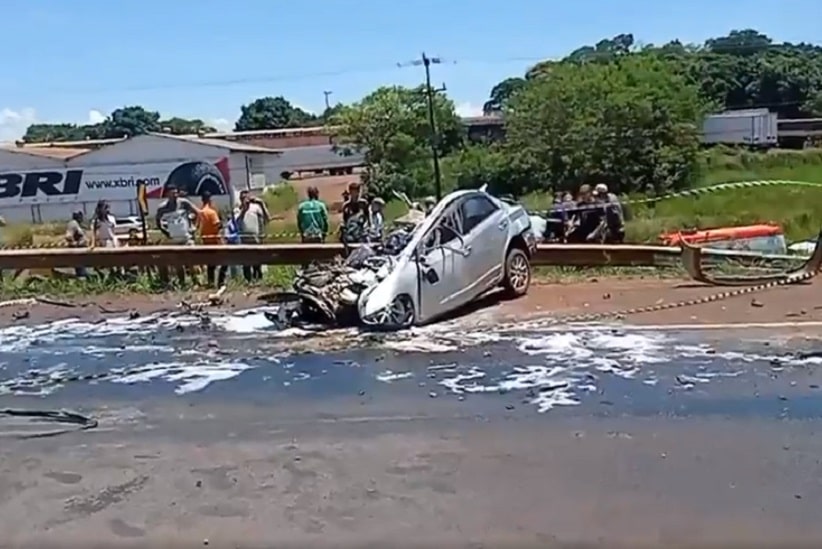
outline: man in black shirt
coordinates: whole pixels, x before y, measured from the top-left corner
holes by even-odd
[[[367,204],[360,194],[360,184],[356,182],[352,182],[349,186],[349,199],[344,203],[342,211],[343,219],[340,236],[347,256],[349,244],[362,242],[365,237],[367,221]]]

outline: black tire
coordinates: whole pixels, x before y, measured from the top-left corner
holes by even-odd
[[[183,192],[189,197],[200,196],[205,192],[215,196],[228,194],[227,185],[221,172],[212,164],[205,162],[187,162],[174,169],[169,175],[164,187],[164,191],[170,188],[175,188]]]
[[[532,273],[530,261],[527,253],[519,247],[511,247],[506,255],[505,264],[505,273],[503,281],[503,286],[510,297],[520,297],[526,294],[528,291],[532,277]]]

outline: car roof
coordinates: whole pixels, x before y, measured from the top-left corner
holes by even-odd
[[[415,235],[409,242],[406,248],[406,251],[415,249],[424,234],[428,232],[435,221],[442,213],[447,208],[456,200],[471,195],[481,195],[488,198],[499,207],[501,207],[501,202],[490,194],[480,189],[464,189],[452,192],[441,199],[424,221],[415,228]]]

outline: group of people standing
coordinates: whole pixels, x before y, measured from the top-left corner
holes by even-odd
[[[240,204],[227,219],[223,219],[210,194],[204,192],[200,197],[201,203],[197,206],[187,197],[181,195],[178,189],[170,187],[165,201],[159,206],[154,218],[156,228],[174,245],[195,245],[195,235],[199,234],[204,244],[254,244],[262,242],[270,215],[264,202],[247,191],[240,192]],[[120,241],[116,231],[116,220],[107,201],[101,200],[97,205],[91,221],[90,242],[91,247],[112,247],[140,245],[143,241],[136,229],[131,229],[125,242]],[[67,225],[65,240],[69,247],[88,247],[89,243],[84,226],[86,221],[82,211],[76,211]],[[221,286],[225,281],[229,270],[227,266],[206,266],[207,284]],[[262,278],[262,267],[258,265],[242,266],[242,275],[249,283]],[[184,267],[176,268],[177,279],[183,283],[187,274],[194,276],[193,272],[188,273]],[[80,277],[87,276],[86,268],[78,267],[75,274]],[[159,268],[160,279],[168,279],[167,269]],[[112,274],[119,274],[119,270],[113,270]]]
[[[593,186],[586,184],[581,185],[575,198],[568,192],[555,195],[554,204],[549,214],[548,239],[571,243],[599,242],[610,243],[623,243],[625,235],[625,222],[623,206],[618,198],[603,182]]]
[[[264,201],[256,197],[249,191],[242,191],[239,196],[240,204],[225,220],[207,192],[200,196],[201,203],[197,204],[174,188],[168,188],[165,200],[158,208],[154,216],[154,226],[174,245],[194,245],[196,234],[204,244],[255,244],[263,242],[266,229],[271,217]],[[343,194],[342,221],[339,231],[339,239],[345,245],[357,243],[382,241],[385,229],[384,200],[378,197],[368,198],[362,195],[359,182],[352,182]],[[67,225],[65,240],[70,247],[118,247],[122,245],[139,245],[143,243],[136,229],[132,229],[126,242],[120,242],[116,229],[117,222],[107,201],[100,200],[91,219],[90,243],[85,229],[86,221],[82,211],[75,212]],[[306,199],[298,205],[297,226],[303,243],[325,243],[331,229],[327,205],[320,199],[318,187],[312,186],[308,190]],[[223,286],[231,267],[209,265],[205,267],[207,285]],[[262,268],[259,264],[242,266],[242,275],[248,283],[262,279]],[[175,273],[182,284],[188,276],[196,276],[192,269],[177,267]],[[167,281],[169,274],[167,269],[158,268],[160,279]],[[76,274],[80,277],[87,276],[86,268],[78,268]],[[112,270],[112,274],[120,274],[119,270]]]
[[[340,227],[339,238],[344,245],[371,242],[381,242],[384,236],[385,226],[385,201],[379,197],[369,198],[361,194],[361,185],[357,182],[352,182],[343,194],[342,223]],[[308,198],[299,205],[297,215],[298,229],[303,243],[323,243],[328,238],[330,229],[328,208],[319,198],[319,190],[311,186],[308,190]]]
[[[200,206],[196,206],[187,198],[180,195],[179,190],[172,188],[166,200],[158,209],[155,215],[155,225],[169,240],[171,244],[184,245],[193,245],[195,233],[199,233],[203,244],[214,245],[223,243],[228,244],[258,244],[263,242],[266,229],[271,217],[265,202],[247,190],[241,191],[239,197],[239,205],[226,219],[222,219],[219,211],[215,206],[211,195],[207,192],[202,194]],[[229,270],[228,266],[206,265],[206,281],[209,286],[224,284]],[[249,283],[263,279],[262,265],[243,265],[242,270],[244,279]],[[185,280],[185,269],[177,268],[177,276],[181,282]]]

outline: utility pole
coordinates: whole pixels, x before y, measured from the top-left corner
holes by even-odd
[[[423,66],[425,70],[425,88],[424,92],[426,96],[428,111],[428,118],[430,130],[430,143],[432,155],[435,180],[435,188],[437,201],[441,200],[442,196],[441,185],[442,187],[438,150],[439,137],[437,131],[434,107],[434,100],[435,94],[447,91],[444,83],[440,88],[434,89],[431,85],[430,66],[433,64],[437,65],[442,63],[442,59],[437,57],[430,58],[423,52],[420,59],[403,64],[399,64],[400,67],[405,66]]]
[[[333,92],[331,91],[323,91],[324,97],[325,106],[326,110],[329,110],[330,108],[329,96],[333,94]]]

